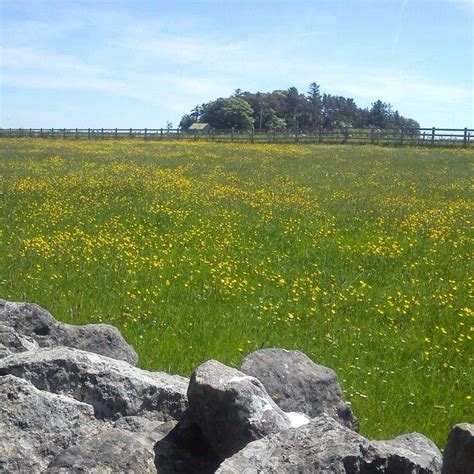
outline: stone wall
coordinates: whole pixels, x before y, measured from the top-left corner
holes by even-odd
[[[449,435],[444,458],[432,441],[418,433],[411,433],[384,441],[369,440],[359,434],[357,418],[343,398],[341,388],[334,370],[316,364],[301,352],[281,349],[264,349],[246,356],[239,371],[212,359],[197,367],[190,379],[161,372],[150,372],[136,367],[137,356],[115,327],[102,324],[75,326],[59,323],[45,310],[35,304],[0,301],[0,472],[97,473],[244,473],[320,472],[349,473],[474,473],[474,425],[457,424]]]

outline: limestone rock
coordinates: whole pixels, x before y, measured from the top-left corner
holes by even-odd
[[[29,473],[44,472],[51,459],[61,451],[87,437],[97,434],[105,428],[105,423],[96,420],[91,406],[67,397],[38,390],[30,382],[10,375],[0,377],[0,472],[20,472]]]
[[[35,350],[39,348],[39,345],[31,338],[27,336],[22,336],[15,332],[15,330],[11,327],[0,324],[0,344],[6,355],[13,353],[22,352],[30,350]]]
[[[155,464],[157,471],[161,474],[191,473],[196,474],[211,474],[215,472],[221,461],[207,441],[202,432],[194,420],[188,409],[180,421],[168,435],[158,441],[155,446]]]
[[[387,466],[391,472],[404,472],[435,473],[439,473],[441,469],[442,457],[441,453],[437,447],[430,439],[419,433],[414,432],[398,436],[390,440],[378,441],[370,441],[375,448],[380,458],[387,459]]]
[[[150,411],[157,421],[166,421],[180,418],[187,405],[186,398],[187,378],[156,372],[150,372],[132,366],[128,363],[92,353],[66,347],[56,347],[49,349],[41,349],[37,351],[14,354],[0,360],[0,375],[11,374],[28,380],[39,389],[55,393],[60,393],[93,406],[96,418],[114,420],[122,416],[144,415]]]
[[[470,474],[474,473],[474,424],[462,423],[454,426],[450,431],[444,453],[444,457],[442,469],[442,474]]]
[[[154,453],[129,433],[116,429],[111,430],[89,438],[78,445],[72,446],[58,454],[51,462],[48,467],[47,472],[53,474],[68,474],[74,472],[86,472],[92,474],[137,473],[137,474],[156,473],[154,465]]]
[[[125,361],[135,366],[139,358],[133,348],[126,343],[118,329],[113,326],[105,324],[91,324],[80,326],[66,324],[59,322],[46,310],[35,304],[19,302],[10,302],[0,299],[0,324],[13,328],[17,334],[31,337],[42,347],[67,346],[107,356],[116,359]]]
[[[8,356],[9,355],[13,354],[12,353],[8,348],[1,343],[0,344],[0,359],[1,359]]]
[[[210,360],[198,367],[191,377],[188,390],[189,408],[193,418],[216,454],[223,459],[242,449],[249,442],[288,428],[292,424],[285,414],[273,401],[266,392],[261,382],[254,378],[214,360]]]
[[[138,440],[151,451],[153,451],[155,443],[167,436],[172,429],[176,426],[177,422],[173,420],[166,422],[158,421],[145,416],[126,416],[120,418],[114,422],[113,426],[117,429],[128,433]]]
[[[441,455],[430,441],[418,434],[412,434],[390,441],[372,442],[344,426],[331,417],[325,414],[298,428],[292,428],[250,443],[242,450],[222,463],[217,472],[221,474],[256,473],[263,472],[267,474],[302,472],[354,473],[423,474],[440,473]],[[417,441],[410,448],[409,439]]]
[[[290,351],[282,349],[262,349],[247,356],[242,363],[241,371],[260,380],[268,393],[279,407],[285,412],[301,412],[312,418],[325,413],[333,417],[351,429],[358,431],[359,425],[348,404],[344,402],[342,391],[336,374],[332,369],[316,364],[304,354],[298,351]]]

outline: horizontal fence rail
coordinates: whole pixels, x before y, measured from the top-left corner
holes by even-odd
[[[131,128],[124,129],[96,128],[60,128],[42,128],[38,129],[12,128],[0,128],[0,137],[21,138],[25,137],[51,139],[95,140],[116,139],[169,140],[204,140],[218,142],[253,143],[303,143],[336,144],[370,144],[402,146],[406,145],[417,146],[455,146],[468,147],[474,145],[474,129],[466,128],[462,129],[442,128],[431,127],[406,130],[400,129],[381,130],[376,128],[356,129],[347,128],[329,129],[322,128],[311,131],[282,131],[272,130],[264,131],[248,130],[244,131],[233,129],[202,131],[162,128],[145,128],[141,129]]]

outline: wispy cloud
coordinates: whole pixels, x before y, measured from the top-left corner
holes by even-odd
[[[461,101],[474,100],[473,92],[470,88],[466,88],[432,81],[416,74],[404,71],[370,71],[366,74],[361,73],[357,75],[352,76],[350,83],[345,83],[341,82],[335,85],[342,90],[357,97],[375,100],[376,97],[395,104],[400,103],[403,101],[414,101],[418,103],[431,103],[435,102],[447,105],[456,103]]]
[[[401,7],[400,5],[398,24],[397,29],[395,33],[393,41],[392,46],[391,56],[393,57],[395,54],[398,48],[400,36],[402,29],[402,24],[404,11],[408,3],[408,0],[402,0]]]
[[[378,98],[391,103],[404,114],[403,104],[417,104],[427,110],[438,104],[456,109],[473,100],[472,91],[466,85],[466,73],[460,80],[455,76],[442,80],[434,78],[429,69],[417,72],[403,62],[397,53],[403,34],[410,33],[403,29],[405,16],[417,0],[400,0],[393,11],[398,13],[398,26],[393,36],[387,31],[384,39],[389,45],[392,39],[392,54],[383,56],[384,66],[375,59],[361,60],[361,50],[368,56],[377,49],[370,44],[354,46],[336,38],[337,17],[300,30],[290,24],[291,33],[278,34],[278,29],[254,27],[250,35],[231,33],[220,27],[207,29],[201,25],[197,16],[184,17],[165,15],[157,8],[151,16],[134,15],[131,2],[105,3],[79,2],[73,5],[59,1],[54,9],[39,8],[28,17],[26,3],[21,3],[25,12],[18,12],[2,29],[1,65],[0,84],[12,89],[20,97],[23,90],[45,91],[45,96],[55,90],[94,91],[113,100],[123,98],[133,99],[139,106],[151,104],[172,114],[182,114],[198,103],[229,95],[238,87],[249,90],[284,88],[295,85],[302,89],[313,81],[319,82],[323,91],[351,96],[365,104]],[[439,0],[471,12],[474,2],[461,0]],[[409,51],[416,60],[417,50]]]
[[[474,14],[474,1],[472,0],[444,0],[456,7],[460,9],[465,13]]]

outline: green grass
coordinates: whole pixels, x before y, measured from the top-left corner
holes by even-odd
[[[472,265],[469,260],[472,247],[472,195],[470,185],[474,152],[467,150],[295,145],[269,145],[116,141],[70,142],[58,140],[4,139],[0,141],[4,196],[2,270],[2,295],[5,299],[37,302],[59,319],[74,324],[105,322],[116,325],[140,355],[140,367],[189,375],[196,366],[211,357],[237,367],[244,355],[262,347],[281,347],[301,350],[318,363],[331,367],[338,373],[346,395],[360,420],[364,436],[383,439],[408,431],[421,431],[443,447],[450,425],[462,421],[473,422],[473,389]]]

